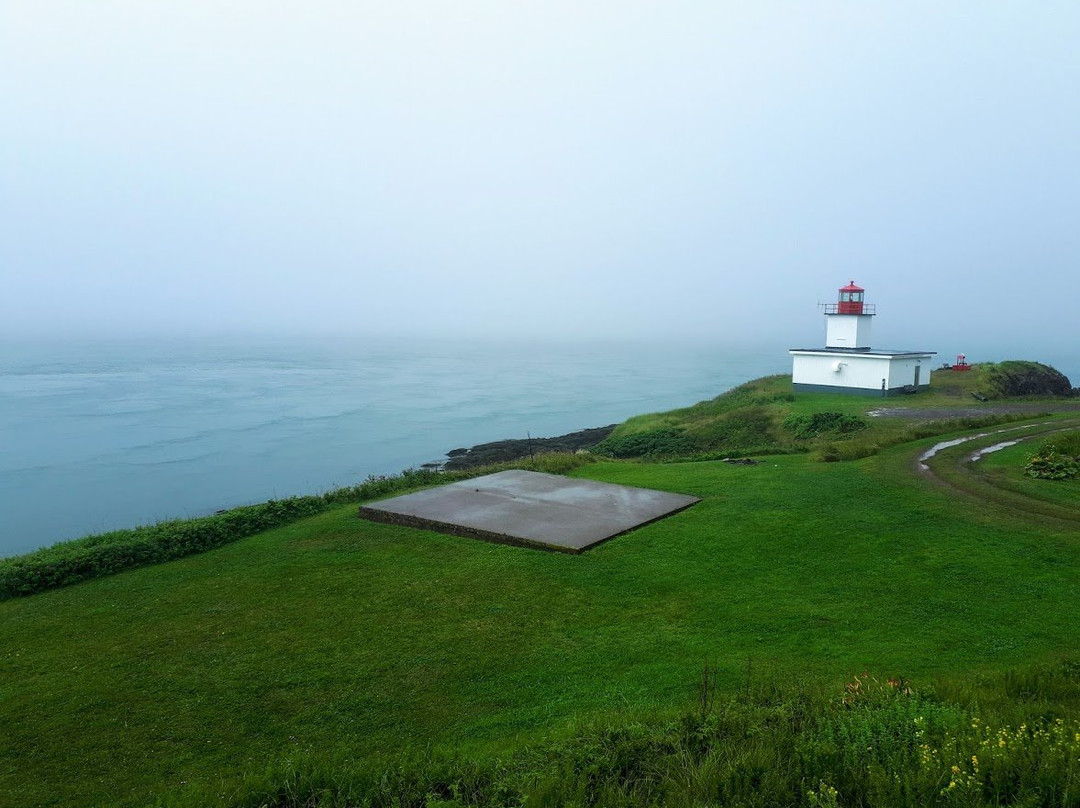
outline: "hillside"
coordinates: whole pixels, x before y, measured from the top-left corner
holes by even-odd
[[[870,455],[887,446],[968,426],[984,425],[1013,420],[1048,410],[1051,400],[1055,409],[1080,409],[1080,399],[1073,399],[1069,380],[1051,367],[1032,362],[1013,361],[973,365],[971,371],[934,370],[929,390],[915,395],[883,398],[832,394],[793,395],[790,376],[780,375],[751,381],[711,399],[685,408],[634,417],[621,424],[593,451],[617,458],[736,457],[757,454],[812,452],[818,460],[852,459]]]
[[[358,520],[351,502],[204,553],[0,604],[2,661],[0,805],[436,805],[849,804],[908,805],[958,803],[1076,805],[1080,730],[1080,611],[1080,550],[1076,480],[1046,497],[1047,508],[1018,509],[1014,497],[1036,502],[1051,482],[1022,480],[1023,443],[996,454],[987,470],[964,459],[967,446],[941,450],[931,462],[937,478],[917,473],[915,460],[936,443],[965,432],[949,407],[981,407],[966,387],[980,382],[975,372],[963,379],[944,378],[936,394],[886,402],[941,411],[931,423],[944,437],[911,438],[911,418],[871,419],[866,400],[821,395],[785,397],[780,379],[760,380],[700,406],[626,422],[621,435],[667,426],[694,435],[731,435],[730,413],[759,412],[772,431],[791,418],[832,412],[868,420],[865,429],[825,437],[836,446],[875,434],[909,437],[850,463],[814,462],[824,443],[747,466],[712,461],[669,463],[576,460],[575,476],[699,495],[699,506],[575,556],[549,554]],[[1029,443],[1079,428],[1072,401],[1008,402],[1057,414],[1012,424]],[[971,447],[1002,441],[987,428]]]

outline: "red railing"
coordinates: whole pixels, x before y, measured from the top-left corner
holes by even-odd
[[[876,314],[876,304],[863,303],[861,312],[852,312],[848,309],[857,304],[847,303],[830,303],[828,304],[821,304],[825,314],[840,314],[859,313],[867,315],[871,315]]]

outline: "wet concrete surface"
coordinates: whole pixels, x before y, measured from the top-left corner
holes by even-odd
[[[359,516],[373,521],[410,526],[484,540],[571,553],[577,553],[615,536],[686,509],[701,500],[692,496],[519,470],[509,470],[373,503],[359,509]]]

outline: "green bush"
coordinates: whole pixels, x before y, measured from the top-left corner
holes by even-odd
[[[409,469],[395,475],[373,476],[355,486],[339,488],[321,495],[302,496],[236,508],[219,514],[187,520],[174,520],[136,528],[111,532],[62,543],[27,554],[0,560],[0,600],[29,595],[134,568],[181,558],[216,548],[228,543],[317,514],[335,505],[377,499],[431,485],[469,478],[508,468],[523,468],[557,474],[565,473],[591,461],[591,455],[552,453],[537,456],[529,460],[448,473],[431,469]]]
[[[808,415],[790,415],[782,423],[783,428],[793,433],[796,438],[803,439],[811,439],[829,433],[844,435],[851,434],[866,429],[868,425],[864,419],[854,415],[849,415],[837,412],[821,412]]]
[[[1031,457],[1025,468],[1025,474],[1034,478],[1052,480],[1064,480],[1073,479],[1080,476],[1080,463],[1076,458],[1064,455],[1053,450],[1044,454],[1038,454]]]
[[[1080,430],[1055,435],[1041,443],[1036,453],[1029,460],[1025,468],[1025,474],[1034,478],[1052,480],[1065,480],[1077,478],[1080,474]]]
[[[128,530],[122,530],[65,543],[31,554],[0,560],[0,599],[32,594],[129,569],[195,554],[324,510],[328,503],[323,497],[309,496],[267,502],[263,504],[237,508],[224,513],[192,520],[176,520]]]
[[[1041,443],[1037,453],[1041,455],[1055,453],[1076,459],[1080,459],[1080,431],[1073,431],[1055,435]]]
[[[622,436],[611,435],[592,449],[595,454],[618,458],[643,457],[666,457],[691,454],[698,448],[693,440],[682,430],[674,428],[659,428]]]
[[[773,411],[764,405],[756,404],[723,414],[693,429],[692,433],[703,448],[729,451],[733,450],[776,445],[773,423]]]

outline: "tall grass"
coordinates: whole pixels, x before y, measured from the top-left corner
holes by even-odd
[[[511,752],[468,756],[427,749],[358,763],[338,754],[286,760],[216,790],[172,794],[165,803],[173,807],[215,804],[236,808],[328,808],[332,806],[664,806],[734,805],[877,806],[1080,806],[1080,664],[1065,662],[979,681],[968,678],[918,688],[903,679],[856,676],[839,693],[793,683],[751,682],[727,696],[708,695],[681,715],[578,727],[562,738]]]

